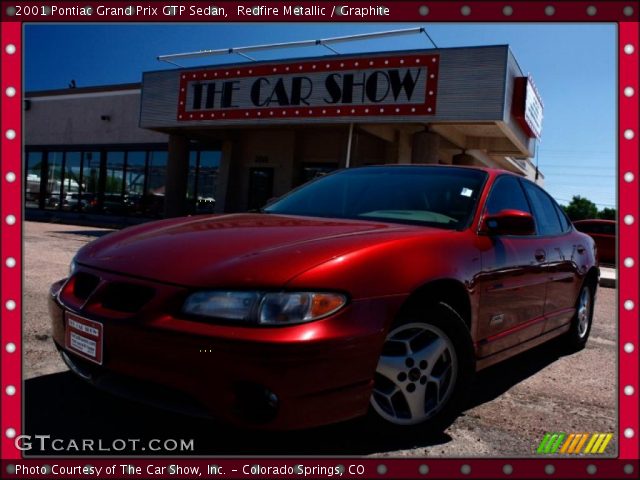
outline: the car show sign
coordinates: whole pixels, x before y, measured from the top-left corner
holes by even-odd
[[[180,73],[177,118],[178,122],[268,118],[320,118],[384,116],[414,116],[435,115],[439,60],[439,54],[412,54],[354,58],[322,58],[300,61],[291,60],[286,63],[216,67]]]
[[[515,82],[513,106],[513,113],[523,129],[530,137],[541,138],[543,115],[543,104],[540,96],[531,77],[519,77],[515,78]]]

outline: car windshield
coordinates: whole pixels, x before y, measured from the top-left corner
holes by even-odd
[[[480,170],[453,167],[385,166],[347,169],[322,177],[302,186],[264,209],[266,213],[349,219],[370,220],[458,229],[466,228],[472,216],[487,174]]]

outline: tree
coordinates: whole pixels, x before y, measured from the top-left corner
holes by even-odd
[[[597,206],[593,202],[576,194],[571,201],[564,209],[567,214],[572,221],[597,218],[598,212]]]
[[[615,220],[616,218],[616,209],[614,208],[605,208],[598,213],[598,219]]]

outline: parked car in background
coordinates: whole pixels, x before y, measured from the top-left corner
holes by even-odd
[[[64,210],[77,211],[82,212],[87,211],[95,200],[95,194],[91,193],[66,193],[62,208]]]
[[[121,230],[98,239],[82,248],[71,263],[70,277],[52,284],[49,301],[55,343],[70,370],[96,385],[169,408],[215,417],[235,424],[276,429],[302,428],[337,422],[370,413],[376,423],[388,429],[441,429],[460,409],[473,373],[558,336],[572,350],[583,348],[589,336],[599,275],[593,239],[575,230],[560,207],[545,191],[530,181],[501,170],[446,166],[393,165],[346,169],[317,178],[255,213],[196,216],[161,220]]]
[[[592,219],[586,219],[573,222],[576,229],[590,236],[594,239],[597,249],[597,253],[600,263],[605,264],[615,265],[616,261],[616,223],[614,220]]]
[[[206,197],[198,196],[197,200],[195,204],[194,213],[202,214],[209,213],[213,213],[215,208],[215,199],[212,197]]]

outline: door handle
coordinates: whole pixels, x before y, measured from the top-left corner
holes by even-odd
[[[546,256],[546,255],[545,251],[541,250],[537,250],[534,255],[536,260],[539,262],[543,262],[545,260]]]
[[[579,254],[583,254],[585,251],[586,250],[584,246],[582,245],[578,245],[577,247],[577,251]]]

